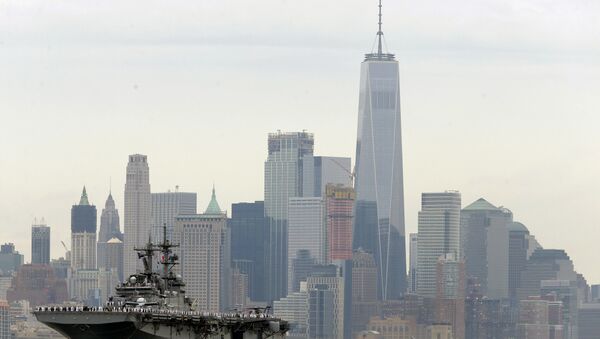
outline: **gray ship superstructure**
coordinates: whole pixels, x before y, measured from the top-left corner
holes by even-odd
[[[246,312],[224,313],[210,313],[195,309],[195,301],[185,295],[185,284],[180,276],[173,273],[172,268],[178,264],[178,257],[170,251],[175,246],[166,239],[160,244],[156,246],[150,242],[143,248],[136,249],[139,258],[143,261],[145,271],[130,276],[126,281],[116,287],[116,295],[108,300],[104,306],[93,308],[81,305],[42,306],[35,309],[34,313],[39,321],[72,339],[87,338],[91,339],[98,338],[220,338],[283,338],[288,329],[288,323],[256,309]],[[153,271],[153,261],[156,256],[162,272]]]

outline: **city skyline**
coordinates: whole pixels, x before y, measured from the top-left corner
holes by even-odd
[[[512,82],[501,76],[499,87],[486,85],[483,90],[475,90],[475,85],[488,83],[471,72],[462,74],[472,79],[463,84],[457,100],[440,93],[446,80],[426,94],[440,99],[447,107],[428,106],[419,90],[445,72],[452,72],[451,78],[459,79],[450,69],[462,63],[451,56],[439,66],[430,57],[419,63],[416,41],[406,41],[405,24],[413,34],[418,27],[402,22],[404,6],[389,4],[386,26],[388,44],[399,56],[403,92],[405,171],[406,233],[415,232],[420,192],[460,189],[465,202],[484,197],[496,205],[508,206],[540,241],[545,248],[565,248],[581,272],[592,281],[600,279],[600,275],[586,250],[594,246],[589,234],[594,234],[597,220],[588,210],[593,210],[595,200],[592,194],[599,185],[592,174],[598,170],[592,125],[598,120],[589,114],[597,101],[591,95],[596,82],[588,79],[583,88],[579,81],[587,79],[573,62],[560,58],[572,48],[561,35],[556,46],[543,48],[536,57],[543,59],[538,67],[521,74],[520,66],[538,64],[535,54],[520,58],[515,51],[504,58],[500,53],[487,58],[484,44],[474,43],[483,56],[474,67],[492,78],[499,76],[488,68],[498,61],[531,87],[562,98],[558,109],[550,107],[557,100],[530,90],[522,94],[508,88]],[[118,210],[124,211],[123,187],[124,183],[123,167],[129,155],[137,152],[148,155],[152,171],[151,184],[154,192],[163,192],[179,184],[187,191],[200,193],[199,207],[207,204],[206,195],[214,181],[219,189],[222,205],[228,210],[233,202],[262,200],[262,165],[267,132],[278,129],[289,131],[306,130],[315,134],[315,154],[353,157],[358,86],[357,60],[369,47],[374,36],[374,18],[361,18],[352,43],[342,40],[332,52],[322,47],[322,40],[295,50],[276,49],[286,62],[298,61],[295,52],[303,56],[312,48],[321,48],[332,55],[342,55],[349,60],[331,68],[323,84],[311,89],[305,82],[323,75],[323,70],[308,72],[300,86],[290,85],[276,93],[293,98],[288,92],[305,93],[293,102],[306,101],[286,114],[277,105],[271,106],[259,122],[265,125],[242,133],[248,142],[249,152],[223,159],[198,172],[188,154],[205,150],[213,155],[235,151],[235,147],[226,143],[215,150],[207,149],[209,141],[222,140],[246,129],[243,123],[234,123],[230,131],[210,132],[196,140],[172,133],[162,140],[155,135],[127,141],[121,137],[99,144],[103,122],[91,131],[94,141],[84,141],[83,145],[98,151],[90,152],[78,146],[66,152],[65,146],[81,136],[79,131],[68,132],[68,138],[48,141],[59,150],[53,156],[65,160],[58,166],[50,162],[45,148],[30,143],[16,144],[21,137],[14,134],[47,110],[36,105],[29,107],[14,99],[0,100],[0,110],[29,113],[15,119],[16,129],[2,136],[1,149],[8,156],[0,163],[11,179],[0,179],[1,186],[8,194],[0,200],[0,225],[7,230],[7,241],[15,242],[17,249],[30,260],[29,230],[34,217],[44,217],[52,227],[52,258],[63,256],[60,240],[68,241],[68,210],[83,184],[88,187],[92,202],[100,207],[109,189],[110,177]],[[49,102],[67,107],[61,118],[91,119],[93,112],[107,112],[106,118],[113,119],[133,107],[137,119],[147,105],[136,101],[149,98],[160,85],[142,76],[136,85],[127,83],[127,99],[123,103],[85,112],[83,117],[73,116],[83,107],[76,101],[71,106],[65,101]],[[189,96],[187,92],[164,101],[159,109],[148,112],[149,122],[156,131],[159,112],[169,113],[168,102],[180,113],[173,116],[173,122],[189,121],[193,126],[212,112],[221,112],[213,102],[205,112],[201,108],[187,109],[176,101]],[[552,13],[532,14],[534,10],[522,9],[547,37],[552,32],[539,18]],[[49,55],[51,66],[65,59],[63,47],[53,44],[59,56],[47,52],[32,55]],[[346,82],[331,99],[325,99],[320,91],[334,83]],[[23,168],[30,158],[44,163],[44,175]],[[249,66],[254,71],[265,65],[254,48]],[[207,91],[242,90],[225,82],[218,86],[211,86]],[[50,71],[30,80],[52,83],[55,79]],[[9,62],[13,53],[0,59],[0,68],[10,74]],[[45,104],[53,90],[35,88]],[[570,239],[564,238],[563,225],[579,231]],[[514,96],[521,105],[526,100],[533,101],[522,106],[501,103]],[[261,106],[251,99],[246,107],[250,115]],[[187,60],[187,65],[210,64],[212,59]],[[130,129],[134,122],[126,117],[118,133]],[[574,121],[564,122],[559,112],[575,114]],[[585,36],[571,44],[584,49]],[[482,132],[477,130],[489,124],[490,118],[497,125]],[[302,111],[308,112],[309,120],[295,117]],[[476,101],[465,109],[459,100]],[[558,71],[547,71],[551,65],[563,65]],[[126,79],[137,81],[138,69]],[[591,73],[600,71],[598,64],[592,63]],[[143,53],[141,60],[148,62],[154,58]],[[225,110],[246,111],[226,104]],[[206,89],[200,83],[194,87],[196,92]],[[576,113],[570,111],[570,101],[575,102]],[[242,177],[253,177],[252,183],[243,182]],[[367,9],[373,7],[366,3],[355,7]],[[16,208],[9,208],[11,200],[16,200]],[[17,89],[32,86],[21,82]],[[575,35],[579,26],[571,21]],[[226,46],[242,52],[244,47]],[[331,108],[333,113],[328,117],[322,116]],[[316,110],[321,99],[327,103]],[[501,42],[490,47],[507,47]],[[209,128],[218,122],[209,119]],[[32,126],[36,132],[44,124]],[[57,131],[49,130],[51,140]],[[300,61],[301,69],[310,65]],[[437,172],[441,166],[446,166],[443,173]],[[5,45],[15,43],[8,37]],[[64,171],[63,166],[78,170]],[[343,122],[340,129],[333,122]],[[49,36],[58,38],[52,29]],[[576,7],[570,14],[581,12]],[[50,105],[49,113],[57,109]],[[550,85],[543,84],[549,77]],[[535,120],[545,116],[541,123]],[[537,129],[537,135],[528,132]]]

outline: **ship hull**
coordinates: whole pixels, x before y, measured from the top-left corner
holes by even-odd
[[[182,324],[178,325],[159,323],[146,322],[142,320],[142,315],[134,313],[118,313],[60,312],[36,312],[35,314],[38,320],[70,339],[154,339],[193,339],[197,338],[216,339],[253,339],[264,338],[265,334],[252,331],[233,332],[224,328],[208,333]],[[271,334],[270,338],[284,338],[283,333]]]

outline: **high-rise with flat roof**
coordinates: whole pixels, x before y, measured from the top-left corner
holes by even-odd
[[[326,187],[326,195],[327,248],[328,261],[331,262],[339,260],[352,260],[353,207],[355,199],[355,192],[353,188],[348,186],[329,184]]]
[[[378,267],[378,280],[380,296],[383,300],[397,299],[406,291],[406,264],[403,175],[401,124],[399,80],[399,66],[394,55],[383,51],[383,33],[381,23],[381,3],[377,50],[366,55],[361,68],[357,142],[356,146],[355,183],[356,195],[354,234],[354,249],[362,248],[374,254]]]
[[[324,197],[326,193],[326,186],[329,184],[340,185],[352,187],[352,178],[351,159],[347,157],[310,156],[304,156],[303,173],[303,197]]]
[[[33,225],[32,228],[31,249],[32,247],[32,264],[50,264],[50,238],[51,230],[49,226],[44,224],[42,225]]]
[[[311,133],[303,132],[296,132],[288,133],[279,132],[268,134],[268,157],[265,163],[264,182],[265,214],[267,225],[265,256],[265,290],[267,303],[285,296],[288,288],[288,207],[289,197],[302,197],[303,180],[304,156],[313,156],[314,138]]]
[[[418,234],[417,293],[422,296],[429,297],[435,297],[436,293],[436,268],[439,256],[448,254],[452,254],[460,259],[459,233],[461,198],[460,192],[454,191],[447,191],[439,193],[423,193],[421,209],[418,216]]]
[[[177,190],[174,192],[152,193],[152,211],[153,233],[153,239],[158,242],[162,242],[163,234],[163,227],[166,226],[167,237],[170,241],[173,232],[176,216],[181,215],[189,215],[197,213],[197,193],[179,192]]]
[[[288,292],[297,291],[292,285],[292,265],[299,250],[308,250],[311,257],[315,259],[316,263],[321,264],[326,263],[327,258],[326,251],[327,231],[325,221],[325,206],[323,198],[319,197],[301,198],[293,197],[289,199],[288,216],[289,227],[288,228]]]
[[[418,233],[411,233],[409,236],[409,271],[408,276],[409,280],[408,285],[408,291],[411,293],[417,293],[417,277],[418,271],[417,273],[418,253]]]
[[[152,213],[151,215],[152,202],[149,179],[149,168],[146,155],[136,154],[130,155],[126,171],[124,217],[124,275],[127,276],[143,270],[142,265],[133,248],[143,247],[147,242],[151,235],[152,227],[151,221]]]
[[[85,187],[84,186],[80,200],[78,205],[73,205],[71,211],[71,267],[75,270],[83,269],[88,270],[97,269],[96,254],[96,249],[97,211],[95,206],[90,204]]]
[[[11,329],[10,331],[11,321],[11,317],[10,306],[6,300],[0,300],[0,339],[8,339],[12,338]]]
[[[265,301],[265,246],[266,220],[264,214],[264,201],[256,201],[252,203],[236,203],[232,204],[232,214],[229,222],[231,233],[231,250],[232,260],[237,263],[241,272],[248,275],[248,292],[249,298],[253,301]]]

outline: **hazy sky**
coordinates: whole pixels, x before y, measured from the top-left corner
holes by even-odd
[[[152,191],[161,192],[180,184],[182,190],[198,192],[200,209],[204,210],[214,181],[221,206],[229,209],[232,202],[262,200],[267,133],[279,129],[287,131],[307,130],[315,134],[315,154],[354,157],[357,119],[359,70],[364,53],[371,51],[376,33],[376,0],[348,0],[174,1],[0,0],[0,243],[14,242],[30,261],[30,227],[35,217],[44,217],[52,229],[52,257],[64,255],[59,240],[70,243],[70,207],[78,201],[82,186],[86,184],[90,200],[102,211],[112,177],[112,189],[122,217],[126,155],[139,152],[149,156]],[[400,61],[407,233],[416,231],[421,191],[461,190],[464,206],[480,197],[513,210],[516,219],[524,223],[546,248],[564,248],[590,283],[600,282],[598,263],[600,166],[600,4],[598,0],[422,0],[418,1],[384,0],[384,30],[389,51],[397,54]]]

